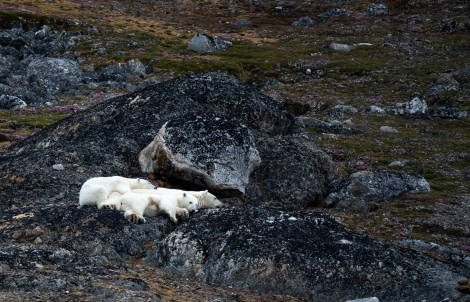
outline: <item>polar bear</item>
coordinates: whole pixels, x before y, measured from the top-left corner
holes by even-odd
[[[135,223],[146,223],[144,216],[151,217],[166,213],[175,224],[178,222],[176,215],[180,216],[184,218],[189,218],[189,212],[196,211],[198,200],[194,196],[184,193],[177,195],[167,195],[169,196],[133,192],[129,192],[122,195],[116,204],[116,210],[124,211],[124,217],[129,221]]]
[[[198,200],[198,209],[203,208],[213,208],[225,206],[222,202],[218,200],[216,196],[208,192],[208,190],[200,191],[185,191],[177,189],[172,189],[159,187],[151,191],[147,189],[133,189],[132,192],[147,193],[159,194],[166,195],[177,195],[181,194],[185,192],[197,198]]]
[[[85,205],[96,205],[100,210],[108,199],[111,194],[115,193],[113,199],[116,199],[117,193],[122,194],[129,192],[133,189],[153,189],[156,187],[148,181],[137,178],[127,178],[120,176],[112,176],[108,177],[97,177],[89,179],[82,185],[79,195],[79,204],[78,208],[81,208]]]

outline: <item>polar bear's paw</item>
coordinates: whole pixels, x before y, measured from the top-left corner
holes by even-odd
[[[181,218],[185,219],[189,218],[189,211],[187,209],[183,208],[182,207],[179,211],[179,213],[178,213]]]
[[[133,223],[144,223],[146,222],[145,218],[137,215],[138,214],[132,213],[125,213],[125,215],[124,215],[127,220]]]
[[[105,204],[101,207],[104,209],[109,210],[116,210],[116,205],[114,204]]]

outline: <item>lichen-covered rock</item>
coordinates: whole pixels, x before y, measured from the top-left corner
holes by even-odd
[[[289,295],[320,301],[342,301],[359,297],[376,296],[381,301],[403,301],[403,297],[415,301],[440,301],[446,298],[452,299],[460,296],[454,285],[465,276],[452,272],[448,265],[414,251],[382,243],[367,236],[354,233],[323,212],[287,212],[274,208],[248,206],[201,211],[182,224],[172,233],[163,239],[154,241],[155,249],[148,254],[146,261],[176,274],[206,282]]]
[[[171,120],[164,124],[154,139],[139,155],[139,161],[142,171],[148,173],[154,173],[189,182],[208,189],[213,192],[225,195],[240,195],[245,192],[245,188],[249,181],[249,175],[259,165],[261,160],[255,145],[253,135],[247,127],[239,123],[233,122],[223,117],[214,114],[196,115],[191,114]]]
[[[352,174],[340,180],[335,181],[330,184],[330,193],[326,199],[327,206],[347,209],[358,212],[368,212],[369,208],[373,207],[374,203],[384,201],[392,197],[407,193],[429,192],[430,188],[429,184],[423,177],[416,174],[405,173],[395,174],[383,171],[361,171]]]

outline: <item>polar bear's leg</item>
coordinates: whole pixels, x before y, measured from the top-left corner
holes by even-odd
[[[106,201],[108,193],[108,191],[104,186],[96,185],[84,185],[81,189],[79,195],[79,204],[78,208],[80,208],[84,206],[85,205],[96,205],[99,207],[101,203]]]
[[[116,210],[116,204],[121,196],[122,196],[121,193],[117,192],[112,192],[109,196],[105,202],[101,203],[101,208],[106,209],[112,210]]]

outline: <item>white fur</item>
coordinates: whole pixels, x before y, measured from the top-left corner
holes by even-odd
[[[100,209],[105,205],[111,196],[114,201],[121,195],[134,189],[153,189],[155,186],[146,180],[135,178],[127,178],[119,176],[113,176],[109,177],[97,177],[89,179],[82,185],[79,195],[79,209],[85,205],[95,205]]]
[[[185,193],[178,195],[170,195],[166,196],[149,193],[128,192],[121,196],[116,204],[116,209],[125,212],[124,217],[131,222],[136,223],[145,223],[145,217],[153,217],[162,214],[167,214],[174,223],[178,222],[176,215],[181,216],[185,218],[189,217],[189,211],[196,211],[198,199],[193,196]]]
[[[177,189],[172,189],[159,187],[153,190],[143,189],[132,189],[133,192],[158,194],[159,195],[179,195],[185,192],[197,198],[198,200],[198,209],[203,208],[213,208],[225,206],[222,202],[218,200],[216,196],[208,192],[208,190],[200,191],[185,191]]]

